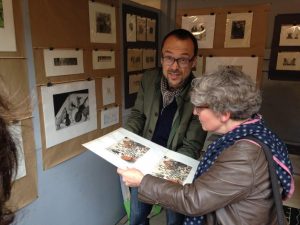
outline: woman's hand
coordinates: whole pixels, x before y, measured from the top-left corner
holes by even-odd
[[[132,168],[124,169],[118,168],[117,171],[118,174],[122,176],[122,179],[126,186],[134,187],[138,187],[140,184],[144,176],[139,170]]]

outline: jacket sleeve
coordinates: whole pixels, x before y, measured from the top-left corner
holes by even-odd
[[[145,175],[139,188],[139,197],[141,201],[153,204],[160,204],[165,207],[189,216],[198,216],[203,215],[243,199],[250,193],[254,182],[254,174],[253,166],[257,152],[261,152],[258,147],[253,144],[240,142],[223,151],[209,170],[191,184],[181,185],[149,175]]]
[[[206,138],[207,132],[203,131],[203,130],[197,117],[193,115],[192,115],[186,130],[185,129],[185,134],[183,139],[182,144],[177,150],[177,152],[181,153],[190,157],[197,159],[200,157],[200,153],[203,147]]]
[[[145,76],[143,76],[141,83],[134,106],[132,108],[130,114],[127,119],[126,123],[124,127],[128,130],[133,132],[137,134],[142,136],[144,126],[146,119],[144,112],[144,102],[145,80]]]

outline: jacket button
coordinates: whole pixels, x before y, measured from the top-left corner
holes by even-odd
[[[150,131],[148,132],[152,134],[152,130],[151,129],[147,130]]]

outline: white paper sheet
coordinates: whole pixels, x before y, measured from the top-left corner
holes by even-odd
[[[101,110],[101,129],[114,125],[119,123],[119,106],[115,106],[117,107],[113,107],[106,109]]]
[[[102,89],[103,105],[106,105],[110,104],[115,103],[115,81],[114,77],[110,77],[108,78],[102,78]]]

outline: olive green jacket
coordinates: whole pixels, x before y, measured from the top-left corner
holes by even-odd
[[[193,106],[190,101],[189,93],[191,85],[189,83],[184,89],[179,96],[176,97],[177,105],[177,110],[174,117],[172,126],[168,140],[167,148],[197,159],[200,155],[200,152],[203,146],[206,136],[206,132],[203,131],[197,117],[193,115]],[[151,141],[155,129],[158,118],[160,106],[161,92],[160,85],[162,74],[161,70],[152,70],[146,72],[143,76],[137,98],[126,123],[125,128]]]

